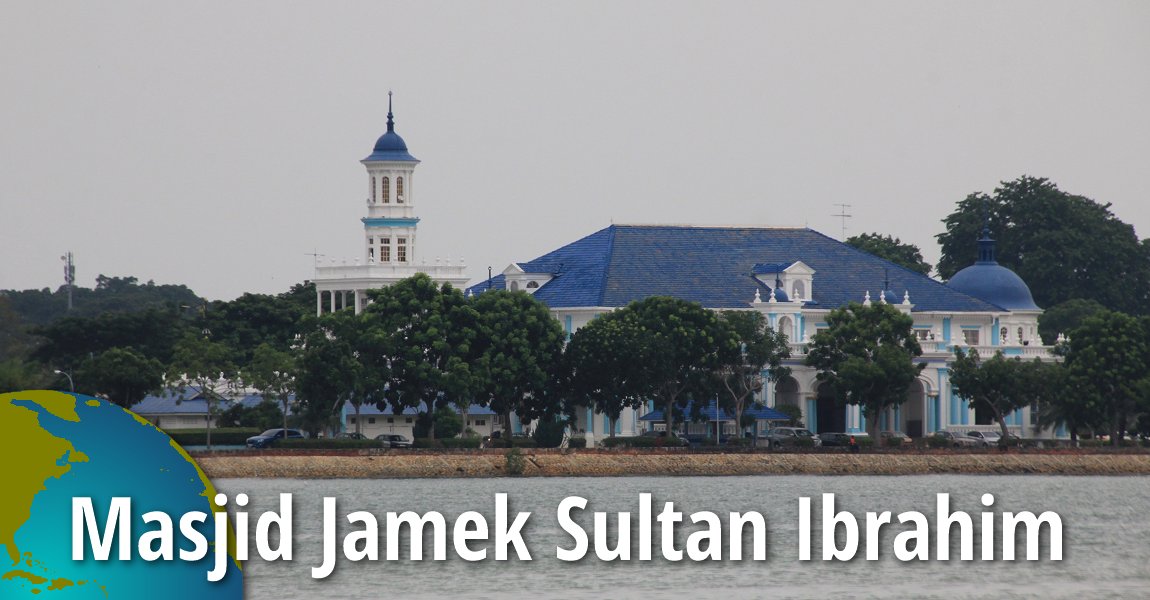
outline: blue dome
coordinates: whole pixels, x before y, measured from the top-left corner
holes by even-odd
[[[373,153],[364,159],[364,161],[397,161],[418,162],[418,160],[409,153],[405,142],[394,130],[394,120],[390,102],[391,95],[389,91],[389,110],[387,116],[387,130],[377,141],[373,149]]]
[[[879,301],[885,298],[885,301],[889,304],[901,304],[903,298],[899,296],[894,292],[890,290],[885,290],[880,293]]]
[[[1039,310],[1026,283],[1013,271],[998,264],[995,258],[995,243],[985,226],[979,242],[979,260],[974,264],[959,271],[947,282],[947,286],[960,292],[1008,310]]]
[[[980,262],[957,272],[947,283],[948,287],[1008,310],[1039,310],[1026,283],[1013,271],[994,262]]]
[[[777,302],[790,302],[789,298],[785,290],[781,287],[776,287],[774,290],[774,296]]]

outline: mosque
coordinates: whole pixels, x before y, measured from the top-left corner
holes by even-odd
[[[513,263],[496,276],[472,285],[466,292],[472,295],[491,289],[523,291],[545,303],[569,335],[597,316],[651,295],[666,295],[697,302],[713,310],[759,310],[772,327],[786,334],[791,343],[790,376],[766,387],[760,400],[767,406],[791,405],[799,407],[812,432],[855,432],[867,429],[858,406],[839,406],[829,389],[817,381],[815,370],[802,364],[807,345],[814,334],[826,327],[827,313],[851,302],[890,304],[913,317],[925,367],[903,404],[880,415],[880,430],[900,430],[915,438],[945,429],[956,431],[991,425],[991,418],[954,394],[947,375],[955,347],[975,348],[986,358],[1001,350],[1006,356],[1052,359],[1051,347],[1044,346],[1036,331],[1040,310],[1022,278],[995,261],[995,243],[986,230],[978,241],[979,259],[945,284],[856,249],[809,228],[729,226],[612,225],[531,260]],[[467,282],[463,261],[416,262],[415,167],[419,164],[396,131],[389,97],[387,129],[362,163],[368,172],[367,214],[363,219],[363,255],[350,264],[330,262],[316,267],[317,314],[351,307],[358,313],[367,302],[366,293],[422,271],[438,282],[461,287]],[[1025,407],[1006,419],[1012,432],[1023,437],[1049,436],[1059,432],[1037,432],[1035,411]],[[637,435],[643,431],[641,417],[653,407],[627,411],[616,423],[616,435]],[[574,426],[592,435],[608,435],[609,419],[588,409]]]

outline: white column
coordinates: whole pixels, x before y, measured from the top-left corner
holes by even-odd
[[[316,304],[317,313],[317,317],[322,315],[322,291],[317,289]]]
[[[330,312],[333,313],[337,310],[336,309],[335,290],[329,292],[329,304]]]

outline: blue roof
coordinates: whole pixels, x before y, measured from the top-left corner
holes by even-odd
[[[1000,307],[951,288],[926,276],[854,248],[808,228],[704,227],[613,225],[530,261],[518,263],[526,273],[554,273],[554,277],[533,294],[551,308],[618,307],[650,296],[665,295],[698,302],[711,309],[748,308],[758,288],[765,303],[770,289],[752,276],[757,269],[784,267],[800,260],[816,271],[810,303],[829,310],[862,300],[868,289],[876,302],[886,280],[901,303],[903,291],[908,291],[915,311],[974,312],[999,312]],[[473,293],[482,293],[489,283],[485,279],[470,288]],[[503,288],[502,276],[492,280],[492,287]]]
[[[189,386],[182,394],[178,390],[171,388],[164,389],[157,395],[151,393],[130,408],[132,412],[142,415],[177,414],[199,414],[206,415],[208,411],[207,401],[196,387]],[[236,400],[223,399],[216,404],[215,410],[217,414],[226,410],[236,404],[240,404],[247,408],[251,408],[261,403],[264,399],[258,394],[250,394]]]
[[[756,420],[768,420],[783,421],[790,420],[789,416],[764,405],[753,404],[744,410],[744,415],[751,416]],[[734,421],[734,414],[724,410],[717,410],[717,401],[713,400],[701,411],[701,415],[708,421],[712,422],[719,421]],[[665,420],[661,408],[648,412],[638,420],[646,422],[661,422]],[[691,402],[683,412],[687,415],[691,414]]]

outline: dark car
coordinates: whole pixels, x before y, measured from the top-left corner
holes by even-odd
[[[363,440],[367,438],[363,434],[355,432],[340,432],[335,435],[333,439],[348,439]]]
[[[412,441],[400,434],[381,434],[376,436],[376,440],[381,442],[381,447],[400,448],[412,448]]]
[[[792,447],[805,445],[815,447],[819,446],[821,442],[820,438],[816,437],[810,430],[804,428],[788,427],[778,427],[768,431],[760,437],[766,441],[768,448],[774,449],[784,447]]]
[[[246,445],[251,448],[266,448],[271,446],[276,440],[285,438],[290,439],[305,439],[306,437],[301,431],[294,429],[273,428],[265,431],[259,435],[250,437],[246,441]]]
[[[850,445],[850,435],[846,433],[836,433],[829,432],[825,433],[820,433],[818,436],[821,442],[821,447],[846,447]]]

